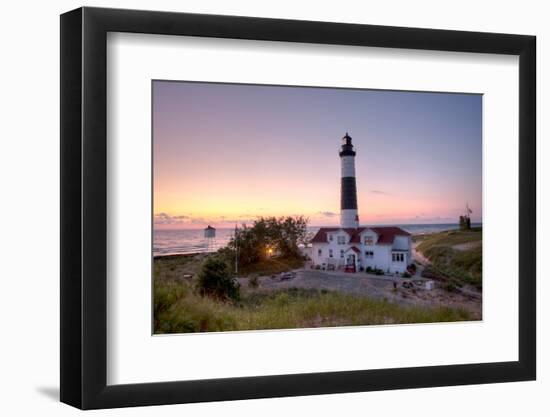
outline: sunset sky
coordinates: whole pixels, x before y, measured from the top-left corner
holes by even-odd
[[[249,223],[259,216],[303,215],[309,217],[311,226],[338,225],[339,219],[340,163],[338,153],[342,136],[349,132],[356,150],[356,172],[360,221],[362,225],[375,224],[446,223],[458,221],[467,201],[473,211],[472,221],[481,222],[482,200],[482,95],[292,87],[153,81],[154,216],[155,228],[202,228],[208,224],[218,227],[232,227],[237,223]]]

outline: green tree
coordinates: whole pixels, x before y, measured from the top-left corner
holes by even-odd
[[[308,220],[302,216],[289,216],[285,217],[262,217],[255,221],[252,226],[243,225],[240,229],[236,230],[235,236],[231,239],[226,248],[219,252],[225,255],[228,261],[235,259],[235,254],[238,253],[238,263],[242,266],[249,265],[261,261],[274,254],[284,257],[300,257],[299,244],[306,244],[307,230],[307,224]]]
[[[239,285],[233,277],[226,262],[218,257],[211,256],[204,261],[198,273],[197,289],[198,289],[201,295],[205,295],[224,300],[230,299],[235,300],[239,300]]]

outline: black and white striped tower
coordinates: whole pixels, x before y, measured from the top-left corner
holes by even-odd
[[[359,227],[359,221],[357,205],[357,193],[355,173],[355,157],[356,153],[352,144],[352,139],[347,133],[342,139],[342,145],[339,154],[341,161],[341,212],[340,219],[341,227],[346,228],[355,228]]]

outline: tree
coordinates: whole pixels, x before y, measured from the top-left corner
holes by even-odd
[[[467,202],[466,207],[465,214],[460,216],[459,223],[459,229],[462,230],[470,230],[471,228],[471,223],[470,214],[472,214],[472,211]]]
[[[286,217],[262,217],[255,221],[251,227],[245,225],[241,228],[236,230],[235,235],[229,242],[226,248],[220,250],[228,259],[235,259],[235,254],[238,254],[238,265],[245,266],[264,260],[273,253],[283,257],[300,257],[299,244],[306,244],[307,232],[307,224],[308,220],[302,216],[288,216]]]
[[[239,285],[233,277],[226,262],[218,257],[214,256],[209,256],[203,263],[198,273],[197,289],[198,289],[201,295],[205,295],[224,300],[232,299],[237,301],[239,298]]]
[[[462,230],[470,230],[471,228],[471,220],[469,216],[467,215],[461,215],[459,219],[459,229]]]

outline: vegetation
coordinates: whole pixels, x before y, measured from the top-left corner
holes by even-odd
[[[200,295],[213,297],[219,300],[239,300],[239,285],[233,277],[226,262],[222,259],[216,256],[211,256],[206,258],[202,264],[198,274],[196,286]]]
[[[248,279],[248,285],[252,288],[257,288],[259,285],[259,278],[257,274],[251,274]]]
[[[432,265],[426,268],[423,272],[423,276],[430,278],[439,279],[453,285],[446,285],[450,291],[454,291],[457,287],[461,287],[465,284],[470,284],[481,290],[482,286],[482,229],[478,227],[467,230],[447,231],[425,236],[421,239],[417,249],[432,262]]]
[[[469,216],[467,215],[461,215],[459,218],[459,229],[462,230],[470,230],[471,228],[471,221]]]
[[[263,217],[257,220],[249,227],[245,225],[241,228],[237,230],[235,235],[230,241],[227,246],[219,251],[229,262],[233,262],[237,256],[239,268],[244,270],[249,266],[263,262],[275,256],[285,259],[297,259],[301,258],[299,245],[306,242],[307,234],[307,219],[302,216],[288,216],[279,218],[273,217]]]
[[[254,275],[267,276],[300,268],[304,265],[304,260],[300,257],[291,257],[287,258],[281,257],[274,257],[270,259],[266,259],[253,264],[250,264],[240,268],[239,275],[244,276]]]
[[[198,270],[202,262],[207,255],[199,254],[194,255],[179,255],[165,256],[154,259],[153,267],[154,271],[154,276],[159,279],[168,280],[176,280],[183,279],[184,276],[189,275],[193,276]]]
[[[302,267],[304,262],[290,243],[277,243],[285,234],[280,230],[301,229],[300,222],[287,222],[283,219],[264,219],[242,232],[243,242],[250,241],[263,242],[264,251],[260,253],[247,252],[248,243],[239,247],[239,276],[249,276],[242,289],[233,274],[235,246],[209,255],[202,254],[162,257],[154,260],[154,333],[173,333],[323,327],[357,325],[414,323],[471,320],[474,314],[461,308],[452,308],[440,306],[430,307],[403,304],[333,291],[282,287],[275,289],[260,284],[259,277]],[[467,231],[444,232],[426,236],[420,239],[418,249],[432,261],[432,265],[424,269],[424,273],[442,281],[443,287],[452,292],[457,291],[467,282],[481,287],[481,228]],[[368,273],[383,274],[383,270],[366,268]],[[300,233],[292,233],[291,241],[297,243]],[[275,248],[276,254],[267,254],[266,248]]]
[[[373,268],[369,266],[367,266],[365,270],[366,273],[378,275],[384,275],[384,271],[381,269],[377,268]]]
[[[155,280],[154,310],[155,314],[155,333],[170,333],[294,328],[384,324],[415,323],[469,320],[471,315],[465,310],[442,307],[430,308],[415,306],[404,307],[386,300],[377,300],[323,290],[290,289],[268,292],[255,291],[242,295],[239,301],[222,301],[209,297],[200,296],[191,284],[184,281],[178,282]]]

